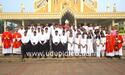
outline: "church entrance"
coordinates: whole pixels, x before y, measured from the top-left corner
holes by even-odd
[[[68,20],[69,22],[69,24],[73,25],[74,23],[74,16],[70,13],[72,12],[67,11],[62,17],[61,20],[62,24],[65,24],[65,21]]]

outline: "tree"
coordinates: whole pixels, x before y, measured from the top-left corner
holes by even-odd
[[[4,30],[4,21],[2,20],[0,20],[0,35]]]

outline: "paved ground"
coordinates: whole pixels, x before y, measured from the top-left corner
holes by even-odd
[[[43,59],[45,58],[39,59],[40,58],[34,59],[31,58],[25,59],[25,62],[22,62],[20,56],[13,56],[5,57],[2,55],[0,55],[0,75],[125,75],[125,55],[121,60],[117,59],[111,59],[103,58],[99,59],[94,57],[84,58],[69,58],[65,59],[63,58],[55,59],[51,58]],[[124,56],[125,54],[125,49],[124,51]]]
[[[0,62],[0,75],[125,75],[125,59],[117,60],[119,59],[105,59],[89,58],[76,58],[60,59],[62,58],[58,59],[33,59],[29,58],[31,59],[26,59],[26,61],[24,62],[17,61],[15,62]]]

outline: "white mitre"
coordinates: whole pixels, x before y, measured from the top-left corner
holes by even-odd
[[[69,22],[66,18],[65,23],[65,24],[69,24]]]

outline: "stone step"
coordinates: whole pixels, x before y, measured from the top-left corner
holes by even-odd
[[[123,60],[121,61],[125,60],[125,57],[123,57],[120,59],[115,58],[111,59],[105,57],[101,58],[93,57],[74,57],[70,58],[72,57],[64,58],[50,58],[52,57],[44,58],[26,58],[22,59],[21,56],[1,56],[0,59],[0,63],[5,62],[23,62],[21,61],[30,62],[35,62],[33,63],[39,62],[37,63],[41,62],[39,63],[43,62],[47,62],[45,63],[50,62],[56,62],[54,63],[59,62],[61,62],[66,63],[64,62],[74,63],[78,61],[81,63],[88,62],[93,62],[91,63],[98,62],[107,62],[114,61],[115,62],[119,61]]]

